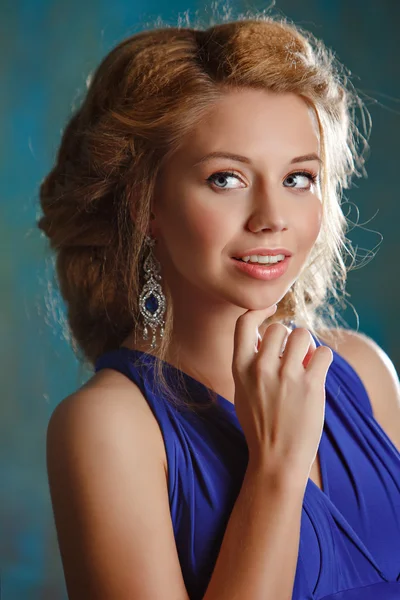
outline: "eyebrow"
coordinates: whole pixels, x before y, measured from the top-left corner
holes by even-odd
[[[196,166],[214,158],[227,158],[235,161],[244,163],[251,164],[251,160],[247,157],[227,152],[216,151],[208,154],[202,157],[194,166]],[[295,157],[290,161],[290,164],[315,160],[322,164],[322,159],[314,153],[304,155]]]

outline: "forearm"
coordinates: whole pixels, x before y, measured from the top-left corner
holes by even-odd
[[[231,514],[212,576],[203,600],[291,600],[298,555],[302,504],[305,486],[269,474],[262,464],[249,463],[242,486]]]

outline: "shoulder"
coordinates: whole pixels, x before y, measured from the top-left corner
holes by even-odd
[[[48,462],[59,452],[63,452],[63,448],[69,447],[78,453],[81,446],[91,444],[93,448],[100,444],[102,449],[110,452],[116,450],[116,445],[135,440],[135,452],[139,451],[138,445],[143,444],[143,450],[154,453],[166,465],[165,451],[161,432],[154,416],[145,398],[137,385],[119,372],[111,369],[103,369],[97,373],[78,390],[62,400],[53,411],[47,429],[47,444]]]
[[[62,400],[55,408],[50,419],[50,424],[56,421],[69,419],[81,421],[87,420],[87,424],[92,423],[98,424],[107,423],[109,419],[116,420],[134,416],[141,418],[143,421],[147,421],[146,417],[150,412],[147,402],[138,386],[124,375],[113,369],[103,369],[94,375],[80,388]]]
[[[135,384],[116,371],[105,368],[81,388],[60,402],[51,416],[47,436],[47,473],[58,540],[69,598],[117,598],[125,590],[126,598],[180,598],[188,600],[177,553],[169,502],[168,482],[161,456],[163,448],[161,433],[144,396]]]
[[[354,369],[363,383],[369,397],[375,418],[396,445],[400,449],[400,387],[399,378],[393,363],[387,354],[373,339],[362,333],[339,328],[337,329],[328,329],[318,332],[318,337],[344,358]]]

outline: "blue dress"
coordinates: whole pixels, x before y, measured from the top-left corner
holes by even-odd
[[[323,492],[310,478],[307,483],[303,500],[298,558],[292,600],[400,600],[400,454],[373,416],[370,401],[363,383],[347,361],[332,348],[333,360],[327,373],[325,421],[319,448]],[[144,395],[159,425],[164,441],[168,465],[168,484],[170,509],[178,555],[188,594],[191,600],[202,600],[211,577],[230,515],[241,486],[248,462],[247,444],[232,403],[219,394],[215,405],[203,412],[179,408],[153,392],[156,387],[153,355],[121,346],[100,356],[95,365],[96,372],[104,368],[115,369],[136,383]],[[191,400],[199,403],[210,402],[205,385],[165,362],[167,381],[172,385],[178,375],[182,375],[189,391]],[[314,337],[317,346],[322,344]]]

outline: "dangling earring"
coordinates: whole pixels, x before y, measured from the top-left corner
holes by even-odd
[[[160,268],[160,263],[151,251],[155,244],[155,240],[147,235],[145,237],[145,243],[149,250],[149,253],[143,264],[144,274],[146,281],[140,294],[139,301],[140,314],[143,318],[143,340],[148,340],[148,331],[147,326],[149,325],[153,332],[152,337],[151,349],[156,349],[156,328],[161,325],[160,337],[163,338],[164,334],[164,327],[165,323],[163,317],[166,305],[166,300],[161,285],[156,281],[161,281]]]

